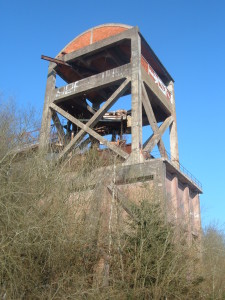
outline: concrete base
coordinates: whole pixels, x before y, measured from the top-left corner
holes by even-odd
[[[84,215],[86,224],[90,229],[90,233],[96,236],[96,245],[101,253],[101,258],[95,268],[96,278],[95,277],[96,284],[107,285],[108,280],[109,256],[112,238],[110,237],[120,235],[120,230],[129,232],[131,227],[127,227],[127,217],[130,216],[135,222],[139,222],[133,212],[134,206],[138,206],[142,200],[155,201],[159,201],[165,208],[166,212],[165,216],[168,222],[174,223],[185,229],[190,245],[195,238],[200,239],[201,225],[199,205],[199,194],[201,191],[184,175],[166,160],[162,159],[153,159],[143,163],[128,165],[121,164],[98,169],[85,176],[84,181],[77,179],[77,174],[73,173],[69,176],[66,176],[66,181],[72,184],[71,190],[75,191],[71,195],[70,200],[75,206],[78,215]]]
[[[167,220],[170,222],[176,222],[180,225],[184,225],[189,236],[190,240],[200,234],[201,228],[200,208],[199,201],[199,194],[203,192],[186,176],[170,162],[164,159],[152,159],[143,163],[128,165],[122,165],[110,166],[103,169],[98,169],[91,173],[88,180],[89,185],[84,188],[88,190],[88,194],[92,190],[96,195],[96,186],[98,191],[97,196],[99,199],[99,195],[104,196],[105,207],[101,212],[108,210],[105,206],[112,201],[111,200],[110,188],[112,192],[114,185],[116,189],[115,193],[120,193],[123,195],[124,207],[129,210],[129,203],[139,203],[142,197],[146,198],[146,194],[147,192],[149,201],[158,199],[164,203],[166,207]]]

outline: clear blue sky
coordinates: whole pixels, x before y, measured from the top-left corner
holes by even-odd
[[[141,32],[167,69],[175,80],[175,85],[180,161],[189,170],[202,182],[204,193],[201,197],[202,219],[203,226],[215,221],[225,224],[225,180],[224,171],[225,135],[224,131],[225,105],[225,0],[172,0],[106,1],[89,0],[83,1],[78,0],[60,1],[39,0],[34,1],[16,0],[8,1],[0,0],[0,35],[1,47],[0,90],[5,97],[14,96],[18,107],[31,105],[41,112],[43,105],[48,63],[40,59],[41,54],[54,57],[64,46],[80,33],[92,27],[105,23],[121,23],[139,26]]]

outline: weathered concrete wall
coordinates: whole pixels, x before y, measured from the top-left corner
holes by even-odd
[[[161,160],[154,160],[156,161],[151,161],[134,165],[125,166],[117,172],[117,179],[116,183],[121,192],[135,204],[139,204],[141,200],[146,199],[150,201],[157,201],[157,200],[165,202],[165,166]]]
[[[199,193],[194,191],[192,187],[179,181],[178,176],[167,171],[166,174],[166,183],[165,185],[167,202],[168,206],[169,216],[169,220],[175,219],[180,224],[185,225],[187,231],[191,240],[193,236],[200,236],[201,226],[200,210]]]
[[[199,238],[201,226],[200,218],[199,197],[198,193],[190,190],[189,186],[179,181],[179,176],[176,174],[172,174],[165,169],[167,165],[163,159],[155,159],[143,163],[128,165],[117,165],[101,168],[92,172],[82,180],[78,181],[80,185],[76,182],[77,178],[77,174],[72,174],[65,179],[71,181],[71,189],[75,191],[71,193],[70,200],[77,210],[76,212],[84,217],[91,234],[96,237],[96,245],[101,253],[99,262],[96,266],[96,281],[100,281],[107,277],[106,271],[108,264],[108,254],[110,250],[112,240],[112,236],[117,236],[131,229],[127,225],[127,220],[128,216],[138,221],[132,211],[132,207],[140,204],[142,200],[153,201],[160,201],[166,209],[166,217],[169,222],[177,222],[178,226],[186,224],[187,237],[190,242],[195,238]]]
[[[108,206],[111,201],[111,195],[107,187],[115,184],[117,190],[123,195],[124,205],[131,203],[135,204],[139,204],[142,199],[147,199],[150,201],[159,200],[165,204],[167,214],[167,220],[170,222],[176,222],[181,225],[185,225],[187,231],[190,237],[199,235],[201,230],[201,224],[199,198],[199,193],[193,190],[192,184],[189,185],[180,181],[178,174],[174,173],[167,169],[167,164],[161,159],[155,159],[143,163],[128,165],[123,165],[111,166],[97,170],[91,174],[88,181],[90,185],[85,187],[87,191],[87,196],[91,194],[90,190],[93,190],[92,198],[97,199],[101,198],[104,203],[100,205],[101,207],[100,211],[106,216],[108,216]],[[85,191],[82,191],[83,194],[85,198]],[[95,205],[99,201],[95,200]]]

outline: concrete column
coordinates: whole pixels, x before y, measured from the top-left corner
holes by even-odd
[[[143,159],[141,154],[142,144],[142,101],[141,78],[141,41],[140,37],[138,33],[138,29],[136,26],[136,33],[132,36],[131,41],[131,52],[132,74],[131,82],[132,104],[132,121],[131,125],[132,139],[132,151],[131,156],[129,160],[130,163],[140,163]]]
[[[185,220],[185,224],[187,231],[188,241],[190,245],[192,239],[191,232],[191,227],[190,212],[190,208],[189,189],[188,185],[186,185],[184,190],[183,197],[184,208]]]
[[[193,223],[195,233],[199,235],[200,237],[201,227],[201,222],[200,211],[200,207],[199,194],[196,193],[196,194],[193,199],[192,202],[193,200],[193,221],[194,225]]]
[[[171,99],[172,109],[172,115],[174,120],[170,126],[170,149],[172,163],[173,161],[179,169],[179,158],[178,145],[177,126],[176,114],[175,99],[174,87],[174,83],[172,80],[167,87],[169,91],[170,91],[172,95]]]
[[[180,216],[179,211],[178,191],[178,179],[176,174],[172,176],[174,177],[173,178],[171,182],[171,199],[173,211],[174,217],[177,222]]]
[[[49,65],[48,72],[46,88],[44,105],[42,117],[42,121],[40,134],[39,145],[39,150],[42,151],[47,151],[49,143],[50,137],[50,133],[51,115],[51,111],[49,107],[49,105],[51,102],[51,95],[55,88],[56,77],[56,73],[54,69],[55,65],[54,63],[50,63]]]

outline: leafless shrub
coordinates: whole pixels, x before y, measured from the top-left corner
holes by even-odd
[[[8,137],[16,135],[12,122],[16,121],[15,114],[11,116],[6,107],[5,112],[1,111],[2,116],[9,115],[10,119],[4,118],[0,119],[1,144],[0,149],[0,297],[4,299],[224,299],[224,238],[215,230],[209,229],[203,237],[203,252],[202,265],[199,259],[198,247],[190,246],[182,229],[166,222],[164,208],[158,196],[150,190],[141,195],[137,202],[131,206],[131,215],[124,216],[124,209],[115,199],[115,194],[106,199],[100,183],[109,178],[114,185],[115,168],[118,162],[117,157],[108,154],[107,159],[102,157],[95,148],[87,152],[83,157],[75,156],[60,164],[56,164],[35,152],[28,153],[18,160],[14,155],[7,155],[12,150],[12,144],[8,143]],[[96,168],[102,166],[102,177],[96,178]],[[113,165],[110,172],[108,167],[109,163]],[[94,178],[93,185],[90,178]]]
[[[218,229],[218,227],[214,225],[210,225],[205,231],[203,236],[202,251],[203,252],[202,259],[202,272],[204,276],[204,280],[201,292],[203,299],[225,299],[225,239],[224,232]]]

